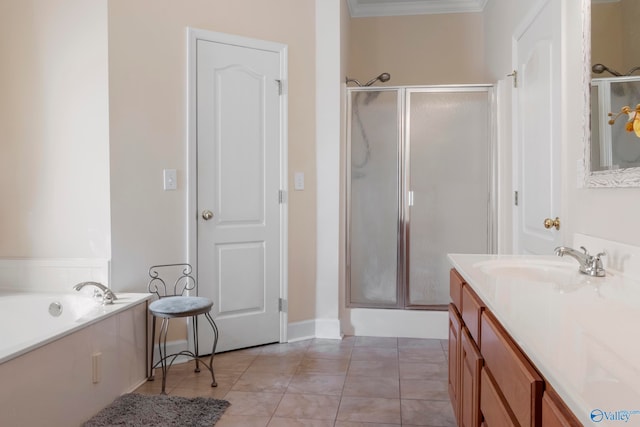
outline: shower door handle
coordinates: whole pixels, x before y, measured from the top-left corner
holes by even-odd
[[[411,207],[414,205],[414,191],[408,191],[408,206]]]

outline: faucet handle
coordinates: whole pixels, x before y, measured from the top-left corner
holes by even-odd
[[[580,247],[580,248],[584,253],[585,255],[589,255],[587,249],[583,246]]]

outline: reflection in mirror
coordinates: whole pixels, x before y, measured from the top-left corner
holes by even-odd
[[[618,77],[614,78],[606,78],[592,79],[591,91],[592,117],[591,121],[592,125],[591,171],[613,170],[623,168],[640,167],[640,140],[635,132],[626,130],[627,114],[622,114],[619,120],[612,121],[609,116],[612,112],[615,115],[626,106],[635,107],[640,101],[640,77]]]
[[[609,171],[621,172],[622,169],[640,168],[640,140],[633,131],[627,132],[627,115],[622,116],[611,125],[609,113],[617,114],[625,105],[633,108],[640,103],[640,25],[640,0],[591,0],[591,122],[590,171],[595,173]]]

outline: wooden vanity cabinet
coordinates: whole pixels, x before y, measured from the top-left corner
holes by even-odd
[[[544,380],[486,306],[459,274],[452,268],[450,288],[452,303],[449,308],[449,391],[458,426],[471,427],[509,427],[513,426],[532,427],[577,427],[581,425],[549,386],[542,396],[545,386]]]

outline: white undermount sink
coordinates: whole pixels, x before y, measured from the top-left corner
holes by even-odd
[[[514,280],[520,280],[532,282],[538,282],[553,283],[561,285],[573,283],[587,277],[578,271],[578,264],[561,260],[516,258],[518,259],[501,259],[482,261],[475,264],[473,266],[488,275],[496,278]]]

